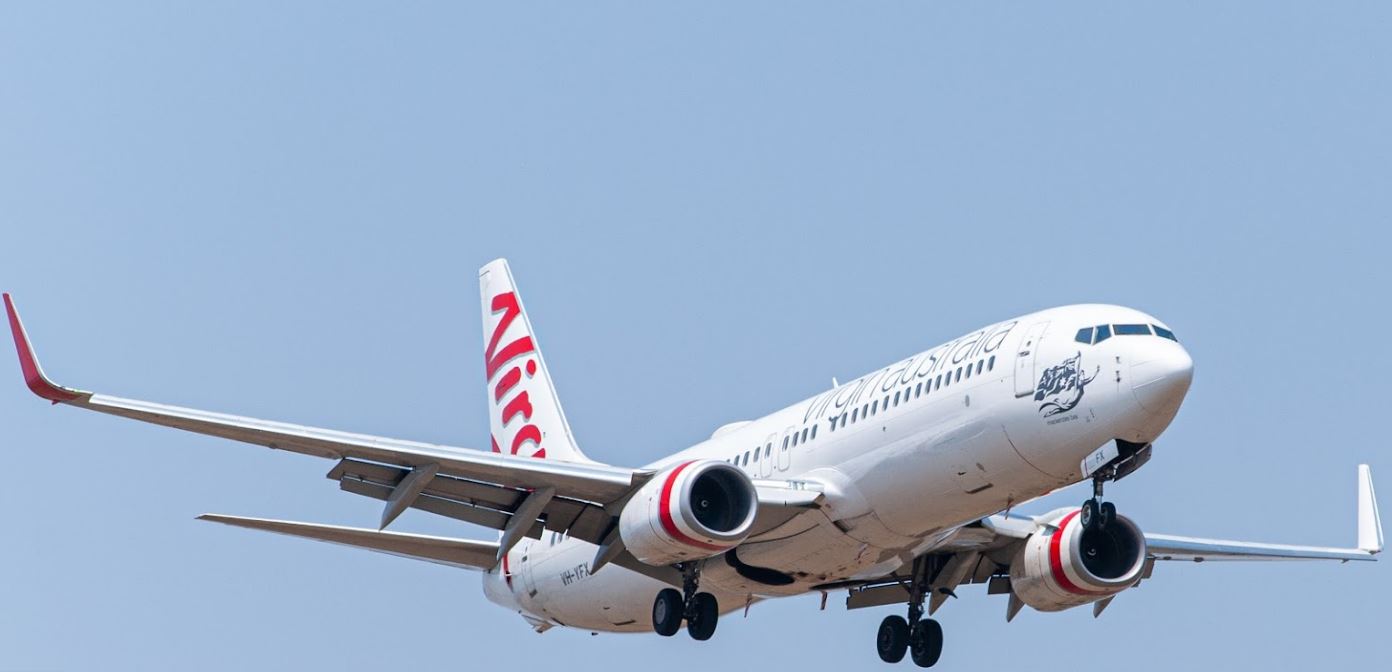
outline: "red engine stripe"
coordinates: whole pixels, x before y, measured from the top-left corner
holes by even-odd
[[[1062,563],[1062,541],[1066,527],[1075,517],[1079,515],[1079,511],[1075,511],[1065,516],[1060,522],[1050,541],[1049,557],[1051,573],[1056,583],[1067,592],[1079,595],[1098,595],[1103,593],[1087,590],[1079,587],[1071,581],[1065,572]]]
[[[709,544],[692,538],[681,531],[676,525],[672,517],[671,504],[671,494],[678,475],[693,462],[689,461],[676,467],[665,481],[661,489],[659,505],[659,519],[665,531],[674,539],[680,542],[700,548],[713,551],[723,551],[728,547]]]

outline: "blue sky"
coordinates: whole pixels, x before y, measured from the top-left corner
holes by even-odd
[[[1161,532],[1338,545],[1354,542],[1355,464],[1366,461],[1391,493],[1385,434],[1388,221],[1392,208],[1392,10],[1384,3],[975,3],[483,4],[39,2],[0,6],[0,288],[15,293],[49,374],[61,382],[123,396],[413,439],[487,446],[475,269],[495,256],[509,257],[577,436],[592,458],[637,465],[700,440],[721,424],[770,410],[994,320],[1052,305],[1103,300],[1147,309],[1173,325],[1197,361],[1193,391],[1148,466],[1107,493],[1143,526]],[[376,521],[378,503],[339,492],[324,476],[332,463],[46,405],[24,390],[17,365],[1,364],[4,548],[0,565],[0,669],[497,668],[604,670],[657,659],[670,671],[743,663],[821,669],[876,666],[871,638],[886,609],[818,612],[815,596],[757,605],[747,619],[727,618],[712,642],[554,631],[540,636],[481,596],[477,574],[194,521],[205,511],[363,525]],[[1130,670],[1236,666],[1288,669],[1379,664],[1391,575],[1384,566],[1167,564],[1095,621],[1087,609],[1004,620],[1005,599],[970,588],[943,610],[947,670],[1123,659]],[[490,539],[492,533],[409,511],[396,528]],[[1036,508],[1081,501],[1075,488]]]

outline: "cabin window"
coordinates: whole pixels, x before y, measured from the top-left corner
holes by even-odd
[[[894,396],[893,402],[894,406],[898,406],[900,399],[900,392],[896,392]]]
[[[978,361],[977,364],[976,372],[978,375],[982,373],[984,365],[984,361]]]
[[[817,425],[813,425],[811,429],[810,439],[815,439],[816,437],[817,429]]]
[[[801,433],[802,442],[805,443],[808,437],[808,429],[804,428]]]
[[[996,358],[995,356],[991,356],[987,364],[987,371],[993,370]]]
[[[787,449],[789,445],[789,437],[785,436],[783,439],[782,449]]]
[[[770,457],[771,453],[771,444],[767,444],[764,450],[764,455],[766,459]]]
[[[872,415],[877,413],[879,402],[880,401],[876,400],[871,404],[871,413]]]
[[[973,369],[973,365],[969,363],[965,368],[966,376],[968,378],[972,377]]]
[[[859,409],[853,409],[851,416],[851,421],[854,422],[858,419],[859,413]]]
[[[743,455],[742,467],[743,466],[748,465],[749,461],[749,453],[747,450]]]

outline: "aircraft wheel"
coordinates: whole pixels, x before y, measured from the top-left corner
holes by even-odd
[[[921,619],[917,628],[910,638],[910,650],[913,662],[917,665],[924,668],[931,667],[937,663],[941,655],[944,641],[943,632],[941,626],[937,621],[930,619]]]
[[[877,636],[877,651],[881,660],[887,663],[897,663],[903,659],[907,650],[909,641],[909,628],[906,620],[902,616],[892,615],[885,618],[880,625]]]
[[[672,636],[680,629],[683,613],[683,601],[681,593],[674,589],[668,588],[659,592],[654,602],[653,609],[653,626],[656,633],[663,636]]]
[[[694,640],[703,641],[710,639],[714,633],[717,625],[719,614],[717,599],[711,593],[697,593],[693,599],[693,614],[688,622],[687,629],[689,634]]]
[[[1098,526],[1100,515],[1099,505],[1096,499],[1089,499],[1084,502],[1081,508],[1079,516],[1079,521],[1085,530],[1095,530]]]
[[[1098,527],[1101,529],[1108,529],[1116,519],[1117,514],[1115,505],[1111,502],[1106,502],[1100,505]]]

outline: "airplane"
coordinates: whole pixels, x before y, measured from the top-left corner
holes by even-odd
[[[1141,311],[1114,305],[1069,305],[988,325],[755,420],[725,423],[709,439],[639,468],[602,464],[582,453],[569,426],[507,262],[500,258],[480,268],[486,392],[490,423],[489,450],[445,446],[269,421],[115,397],[57,385],[44,374],[9,293],[3,296],[24,379],[30,391],[51,402],[335,461],[327,475],[343,490],[385,502],[377,526],[360,528],[213,514],[201,520],[340,544],[482,572],[485,598],[517,613],[539,633],[558,625],[596,632],[652,632],[710,640],[722,615],[777,597],[845,590],[847,610],[904,604],[907,614],[886,616],[875,635],[880,659],[932,667],[943,653],[943,628],[932,615],[964,585],[984,584],[987,594],[1007,595],[1007,622],[1026,606],[1047,613],[1089,605],[1096,617],[1121,593],[1151,578],[1156,563],[1173,561],[1300,560],[1372,561],[1384,544],[1369,466],[1357,469],[1357,546],[1337,548],[1244,542],[1147,533],[1104,498],[1104,485],[1132,474],[1151,458],[1154,444],[1175,417],[1192,381],[1193,361],[1167,324]],[[495,542],[386,531],[406,509],[416,509],[499,531]],[[1090,481],[1093,495],[1079,505],[1035,515],[1018,514],[1017,508],[1061,488]]]

